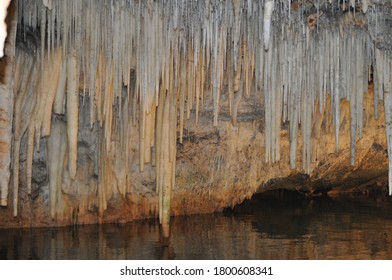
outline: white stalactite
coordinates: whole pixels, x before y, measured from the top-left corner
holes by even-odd
[[[264,4],[264,9],[263,28],[264,31],[263,36],[264,48],[267,52],[268,51],[270,47],[271,38],[272,18],[272,14],[274,10],[275,0],[266,0]]]
[[[14,69],[15,43],[17,19],[16,9],[14,9],[14,14],[9,27],[9,37],[4,47],[5,38],[7,35],[7,28],[4,21],[6,16],[7,8],[10,1],[5,0],[1,2],[0,13],[0,57],[3,57],[3,47],[7,55],[6,57],[0,60],[0,65],[3,70],[3,75],[0,84],[0,206],[7,206],[8,202],[8,190],[10,181],[11,149],[13,134],[12,135],[13,117],[14,95],[14,83],[13,79]]]
[[[66,139],[67,133],[67,128],[64,122],[54,117],[54,119],[52,122],[52,132],[48,140],[48,149],[47,156],[48,154],[49,180],[49,186],[50,208],[50,215],[52,219],[55,219],[57,213],[57,209],[56,207],[60,201],[61,197],[61,190],[64,166],[65,153],[67,149],[67,143]]]
[[[41,0],[43,1],[43,5],[49,9],[50,10],[52,10],[53,6],[52,0]]]
[[[389,195],[392,195],[392,92],[390,87],[385,93],[385,101],[384,103],[385,107],[386,129],[386,133],[388,149],[388,161],[389,167],[388,169]]]
[[[42,123],[43,121],[42,127],[42,131],[41,136],[45,137],[50,135],[51,121],[51,117],[53,109],[53,104],[57,94],[59,79],[61,83],[61,79],[62,59],[62,54],[60,50],[56,50],[51,65],[46,65],[45,78],[44,76],[45,81],[42,87],[42,92],[41,94],[45,96],[44,101],[43,116]]]
[[[66,94],[67,76],[67,65],[66,60],[63,60],[61,64],[60,75],[59,81],[58,81],[56,93],[53,105],[53,112],[56,114],[60,114],[60,115],[65,113],[65,105],[66,97],[65,99]]]
[[[76,176],[77,162],[77,153],[78,131],[78,121],[79,99],[79,89],[77,75],[77,62],[75,53],[68,56],[67,67],[67,133],[69,153],[68,154],[68,165],[70,176],[73,180]]]
[[[363,13],[367,14],[366,13],[368,9],[369,1],[370,0],[362,0],[362,9]]]

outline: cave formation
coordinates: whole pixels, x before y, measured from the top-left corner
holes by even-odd
[[[13,0],[8,8],[6,49],[0,63],[0,227],[45,226],[110,222],[124,222],[139,218],[159,218],[166,236],[171,215],[214,212],[236,205],[255,193],[278,188],[296,189],[313,195],[345,191],[365,191],[370,188],[391,194],[392,181],[392,19],[391,1],[379,0],[303,0],[227,0],[161,0],[157,1],[119,0],[45,0],[41,1]]]

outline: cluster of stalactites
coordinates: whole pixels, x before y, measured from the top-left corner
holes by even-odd
[[[274,40],[274,47],[260,59],[264,65],[264,75],[259,78],[264,80],[264,90],[266,137],[266,161],[272,161],[279,160],[279,137],[281,120],[290,122],[290,165],[292,169],[296,168],[297,143],[299,123],[301,128],[302,142],[302,167],[306,172],[310,172],[312,129],[316,117],[315,110],[322,112],[326,106],[332,106],[332,112],[335,128],[336,152],[339,148],[340,99],[350,100],[351,110],[351,165],[355,164],[355,142],[358,137],[362,137],[362,120],[363,94],[368,91],[368,83],[371,77],[370,73],[374,60],[374,54],[372,42],[368,34],[362,30],[353,31],[349,35],[341,37],[337,31],[324,30],[316,36],[310,36],[302,39],[295,34],[288,40]],[[332,103],[327,105],[327,95],[331,96]]]
[[[199,111],[207,100],[213,104],[213,126],[218,125],[221,94],[226,87],[234,127],[237,125],[237,112],[242,96],[260,95],[265,115],[265,162],[273,162],[280,159],[280,131],[282,122],[290,121],[290,166],[297,169],[297,139],[300,126],[302,138],[302,168],[310,173],[313,116],[316,110],[322,111],[327,106],[332,106],[336,137],[336,150],[339,150],[339,129],[340,99],[348,99],[350,103],[352,165],[355,163],[355,140],[362,135],[362,117],[363,95],[367,90],[371,67],[383,85],[388,75],[385,65],[381,66],[370,37],[363,28],[349,26],[353,18],[327,28],[321,28],[318,23],[322,18],[321,6],[317,5],[317,13],[305,18],[304,10],[287,1],[270,0],[260,1],[179,0],[145,1],[121,0],[115,1],[95,0],[37,1],[19,1],[18,23],[40,31],[40,45],[37,58],[40,71],[46,75],[54,75],[55,84],[48,88],[35,72],[36,86],[41,106],[33,109],[38,113],[28,127],[28,180],[31,180],[31,161],[34,136],[37,144],[40,137],[55,133],[54,139],[65,137],[68,153],[68,171],[72,180],[76,176],[79,93],[89,98],[90,127],[98,123],[103,132],[103,155],[113,149],[112,135],[119,126],[113,127],[113,118],[123,119],[121,145],[129,147],[129,123],[139,124],[139,162],[141,172],[149,162],[157,167],[157,190],[160,195],[160,216],[163,221],[170,203],[170,191],[174,186],[176,128],[178,115],[179,142],[182,141],[184,121],[194,109],[197,124]],[[54,209],[58,200],[61,172],[64,161],[54,157],[51,161],[51,205]],[[106,207],[105,191],[101,185],[98,192],[100,214]],[[66,116],[66,127],[53,120],[52,113]],[[59,142],[49,140],[49,150],[57,150]],[[382,99],[386,86],[380,86],[376,97]],[[367,12],[367,1],[362,1],[363,12]],[[332,104],[326,104],[326,95],[331,95]],[[25,33],[29,28],[19,28]],[[351,6],[360,1],[351,1]],[[52,218],[56,214],[52,208]],[[25,87],[22,81],[16,82]]]

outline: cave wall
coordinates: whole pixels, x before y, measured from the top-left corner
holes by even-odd
[[[258,192],[276,188],[293,188],[313,195],[343,191],[388,190],[388,143],[391,133],[391,71],[390,1],[304,1],[154,1],[14,1],[16,13],[8,27],[16,30],[14,39],[7,38],[1,91],[8,93],[10,103],[1,102],[0,150],[1,192],[0,227],[44,226],[106,222],[124,222],[139,218],[159,217],[162,224],[168,224],[171,215],[213,212],[231,207]]]

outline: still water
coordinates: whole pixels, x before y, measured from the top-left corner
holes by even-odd
[[[224,213],[173,218],[171,226],[171,236],[168,242],[163,242],[160,236],[159,225],[154,221],[140,221],[123,225],[81,226],[77,227],[5,230],[0,228],[0,259],[392,259],[392,201],[390,197],[381,196],[373,197],[364,196],[308,199],[285,192],[277,192],[258,196],[230,211]]]

